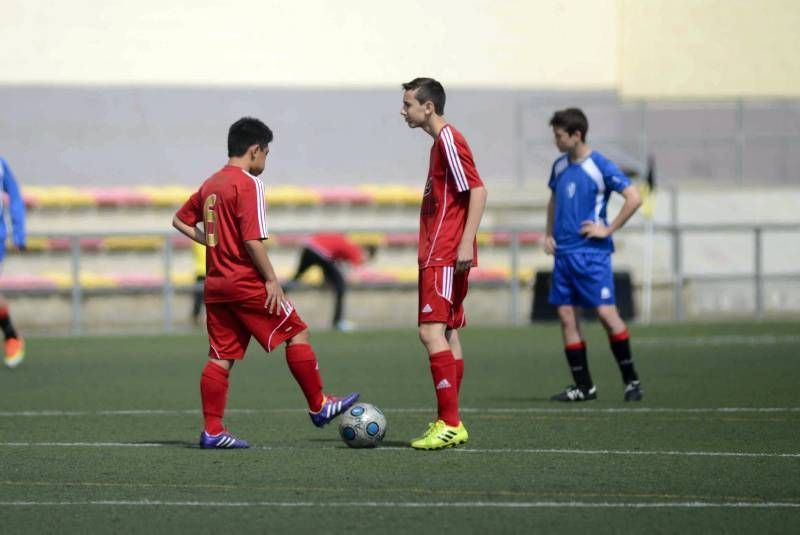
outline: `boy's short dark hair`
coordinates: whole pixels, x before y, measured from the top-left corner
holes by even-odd
[[[445,106],[446,97],[444,89],[441,83],[432,78],[419,77],[401,85],[405,91],[416,90],[416,99],[422,104],[430,100],[434,105],[435,112],[439,115],[443,115]]]
[[[581,109],[577,108],[567,108],[567,109],[556,111],[550,120],[550,126],[554,128],[560,128],[567,132],[567,134],[572,135],[576,132],[580,132],[582,141],[585,142],[588,129],[588,119]]]
[[[230,126],[228,136],[228,157],[238,157],[243,156],[252,145],[257,144],[263,149],[273,140],[273,134],[269,127],[258,119],[250,117],[243,117]]]

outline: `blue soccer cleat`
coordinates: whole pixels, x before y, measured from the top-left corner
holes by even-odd
[[[327,396],[326,395],[321,409],[317,413],[309,412],[310,419],[315,426],[322,427],[331,422],[338,415],[345,411],[359,399],[359,392],[353,392],[343,397]]]
[[[199,447],[203,449],[244,449],[250,447],[249,443],[232,435],[227,430],[217,435],[211,435],[204,431],[200,435]]]

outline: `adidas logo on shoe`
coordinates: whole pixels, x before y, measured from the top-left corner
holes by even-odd
[[[587,401],[596,399],[597,395],[597,390],[596,386],[593,386],[587,390],[576,385],[570,385],[563,391],[554,395],[550,398],[552,401],[573,402]]]
[[[452,386],[446,378],[439,381],[439,383],[435,386],[436,390],[446,389],[447,388],[451,388]]]
[[[641,401],[643,397],[643,393],[641,387],[640,381],[636,380],[626,384],[624,391],[624,401]]]

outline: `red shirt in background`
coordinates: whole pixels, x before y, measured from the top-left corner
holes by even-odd
[[[306,241],[306,245],[325,258],[334,261],[345,261],[357,266],[361,265],[364,261],[362,248],[350,240],[345,235],[338,233],[319,233],[313,235]]]
[[[260,240],[268,238],[266,211],[266,201],[263,182],[258,178],[235,166],[227,165],[205,181],[177,212],[178,219],[191,226],[203,221],[207,241],[206,263],[205,298],[206,303],[240,301],[259,296],[265,296],[264,280],[253,263],[244,245],[246,240]]]

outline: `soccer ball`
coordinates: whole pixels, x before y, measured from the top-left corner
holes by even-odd
[[[386,418],[380,409],[370,403],[356,403],[345,412],[340,419],[339,426],[339,432],[342,439],[348,446],[355,448],[364,448],[375,447],[384,438],[387,428]]]

